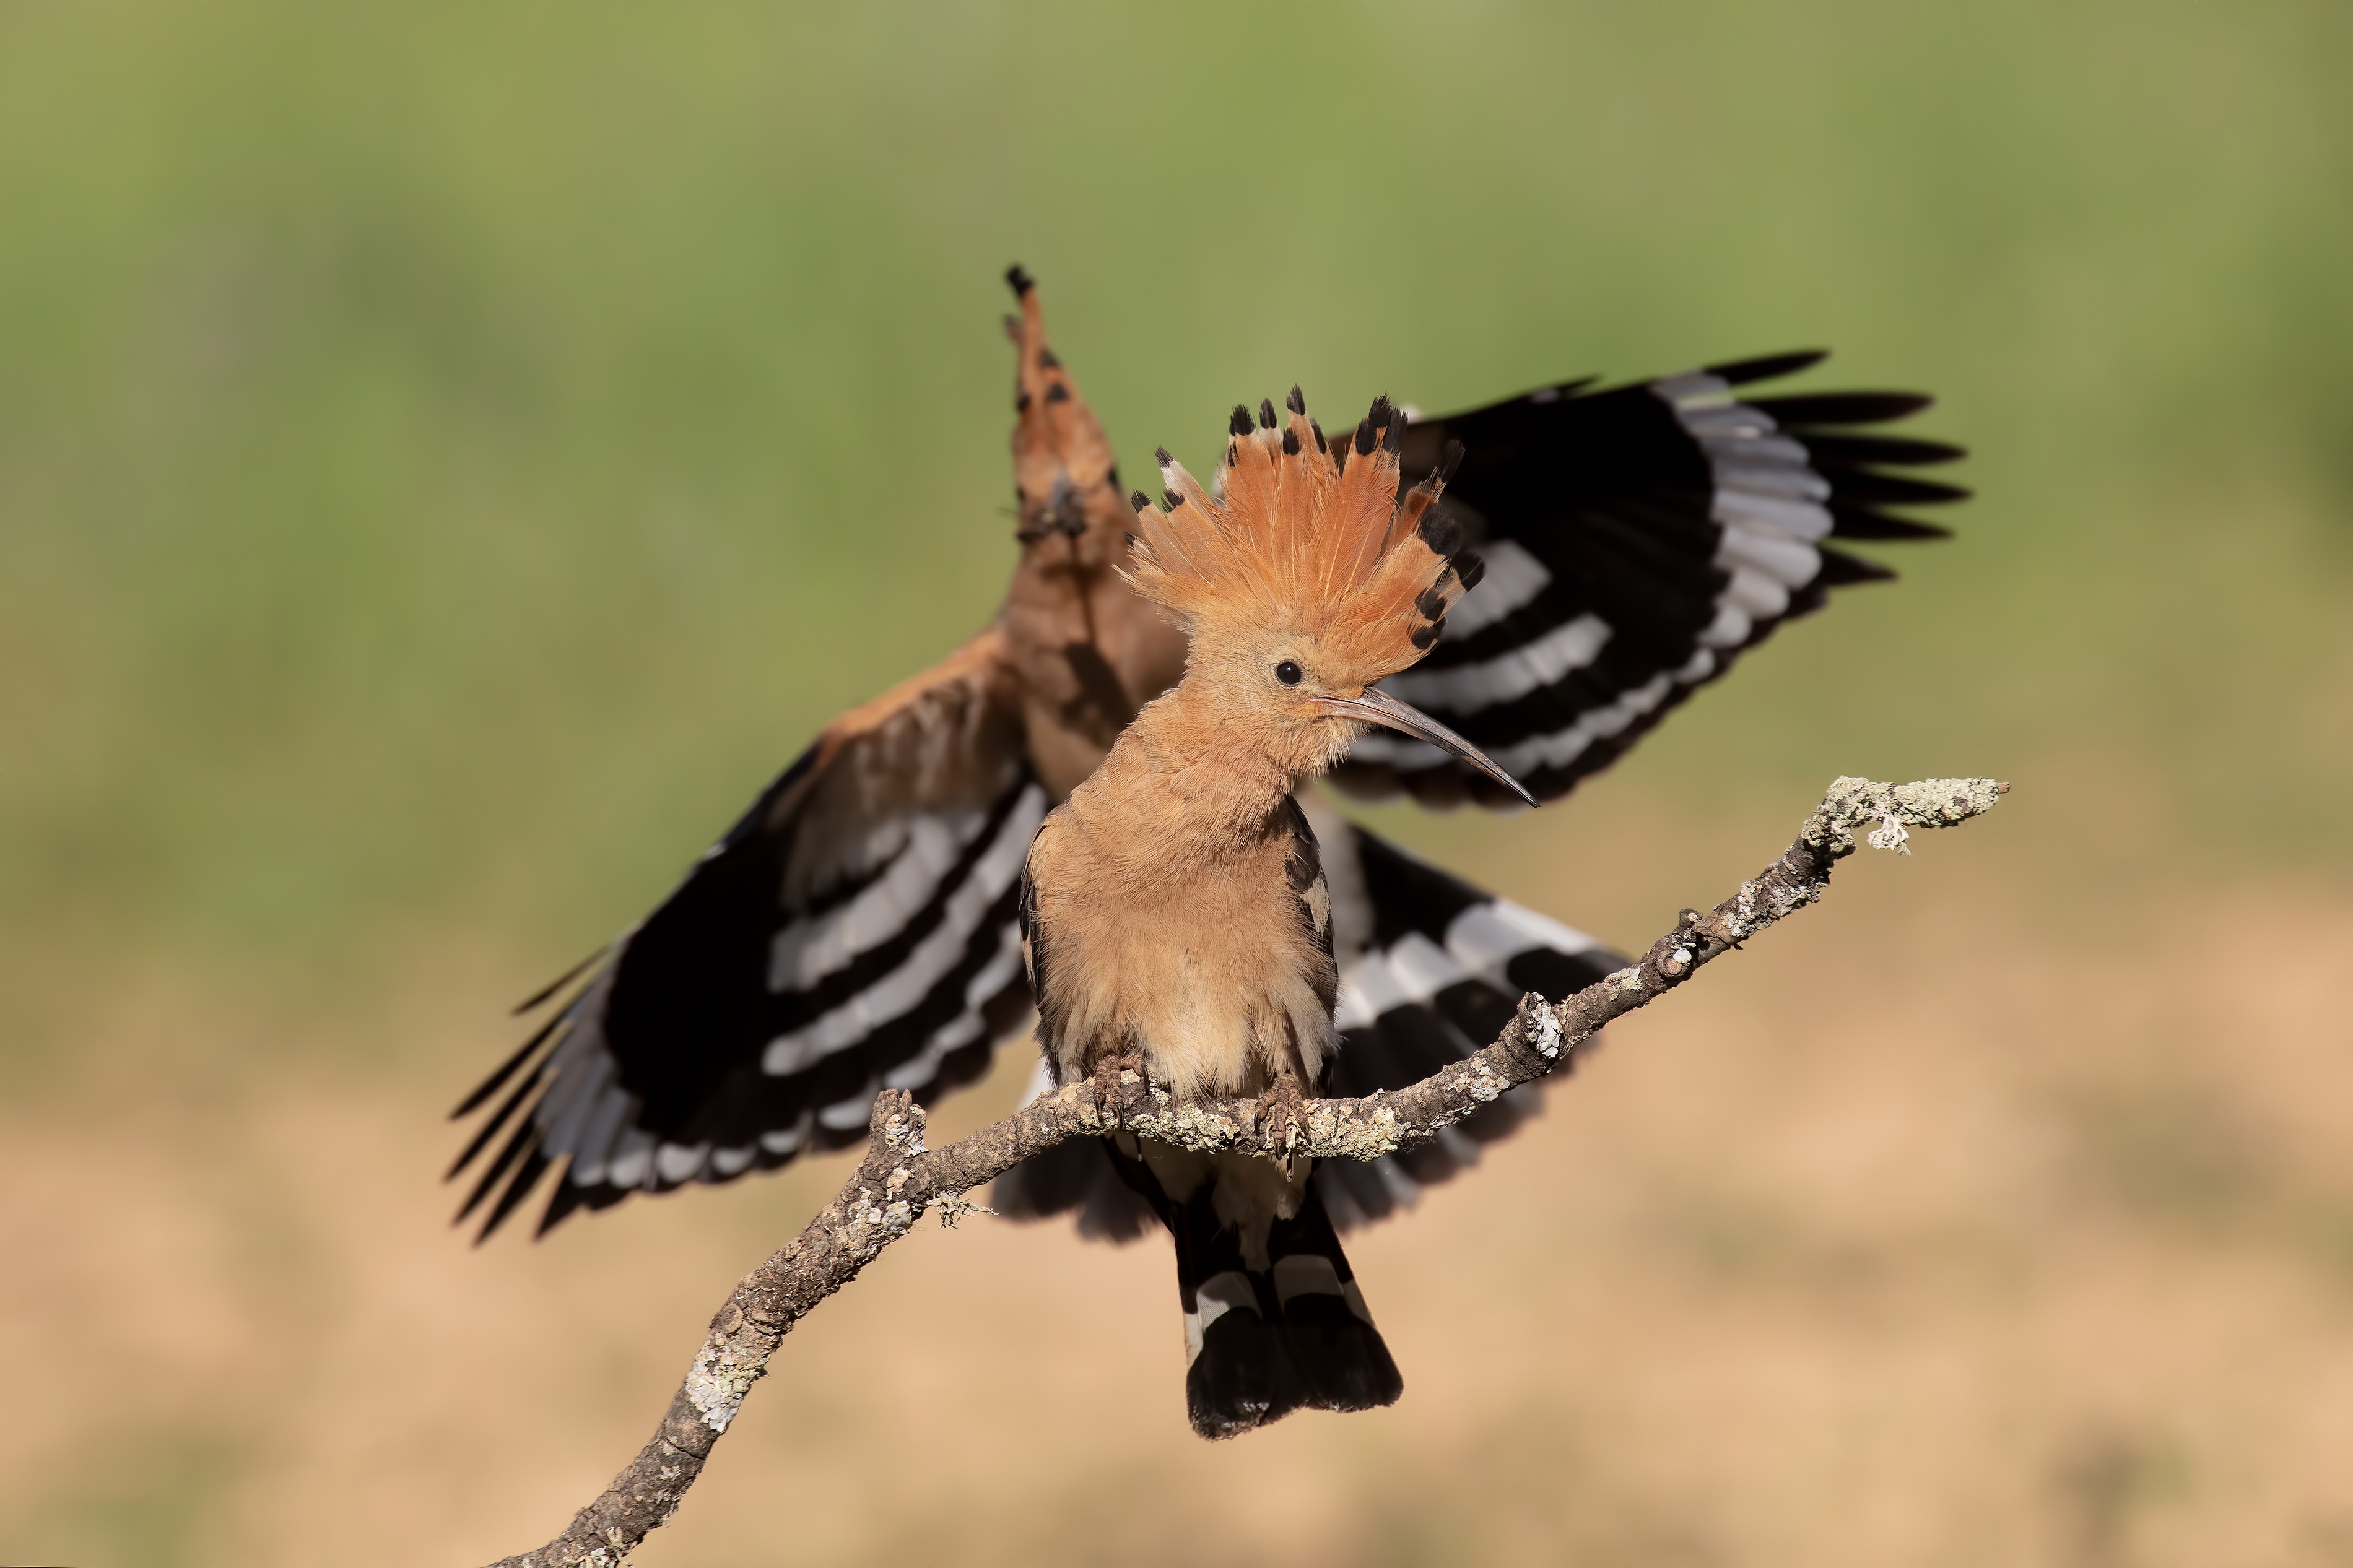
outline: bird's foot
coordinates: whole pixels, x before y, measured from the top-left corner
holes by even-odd
[[[1100,1058],[1094,1065],[1090,1077],[1102,1114],[1111,1127],[1116,1129],[1124,1125],[1122,1073],[1133,1072],[1141,1082],[1149,1085],[1150,1079],[1145,1061],[1139,1054],[1123,1053]]]
[[[1305,1111],[1306,1100],[1295,1077],[1288,1072],[1279,1073],[1258,1100],[1257,1119],[1260,1131],[1275,1152],[1287,1160],[1293,1148],[1307,1136]]]

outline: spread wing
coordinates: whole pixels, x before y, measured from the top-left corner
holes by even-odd
[[[1329,918],[1324,932],[1338,962],[1337,1022],[1341,1044],[1318,1093],[1341,1098],[1402,1088],[1493,1041],[1528,990],[1557,1000],[1602,977],[1627,961],[1581,932],[1477,888],[1381,839],[1313,800],[1303,803],[1322,874],[1300,879],[1324,891],[1321,901],[1303,893],[1303,917],[1313,920],[1319,901]],[[1384,1217],[1417,1201],[1422,1190],[1476,1163],[1481,1145],[1509,1134],[1538,1109],[1541,1090],[1525,1085],[1419,1149],[1369,1163],[1320,1161],[1314,1173],[1335,1223],[1345,1230]],[[1124,1243],[1155,1228],[1154,1213],[1114,1170],[1097,1139],[1074,1139],[1019,1165],[996,1183],[990,1202],[1000,1214],[1027,1220],[1071,1212],[1082,1236]],[[1054,1087],[1042,1061],[1032,1096]]]
[[[552,1166],[563,1163],[540,1232],[572,1212],[691,1182],[714,1183],[863,1139],[873,1097],[882,1086],[912,1089],[925,1100],[982,1075],[997,1039],[1025,1025],[1030,1010],[1015,913],[1019,869],[1048,799],[1027,763],[1018,709],[993,627],[939,666],[833,722],[702,858],[660,906],[583,969],[525,1005],[554,1007],[536,1034],[457,1110],[462,1118],[506,1090],[449,1172],[454,1178],[503,1138],[460,1210],[460,1220],[493,1197],[481,1235],[501,1224]]]
[[[1895,471],[1961,458],[1959,447],[1858,431],[1923,409],[1928,397],[1901,393],[1852,393],[1740,399],[1732,388],[1802,370],[1824,356],[1800,353],[1732,363],[1594,393],[1575,383],[1409,426],[1403,455],[1409,480],[1437,464],[1447,441],[1461,440],[1466,452],[1440,503],[1460,520],[1486,563],[1483,576],[1453,610],[1429,657],[1383,685],[1476,743],[1540,799],[1556,798],[1613,761],[1670,710],[1785,621],[1821,607],[1831,588],[1894,575],[1825,542],[1941,538],[1947,531],[1889,509],[1959,500],[1968,491]],[[1405,792],[1429,805],[1514,804],[1497,784],[1445,753],[1406,737],[1377,731],[1359,742],[1333,781],[1352,794],[1376,797]]]
[[[1625,959],[1580,931],[1475,887],[1324,809],[1314,822],[1323,848],[1341,978],[1337,1015],[1340,1047],[1320,1092],[1336,1098],[1405,1088],[1496,1039],[1527,991],[1558,1001],[1623,965]],[[1314,1174],[1335,1225],[1345,1231],[1417,1203],[1421,1191],[1477,1163],[1480,1145],[1506,1137],[1539,1109],[1542,1088],[1526,1084],[1419,1147],[1371,1162],[1321,1161]]]

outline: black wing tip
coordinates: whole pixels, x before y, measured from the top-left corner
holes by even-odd
[[[1787,376],[1814,366],[1830,357],[1830,351],[1825,348],[1786,352],[1704,366],[1704,373],[1735,385]]]
[[[512,1136],[482,1175],[453,1219],[453,1225],[463,1223],[489,1196],[491,1192],[529,1148],[533,1159],[522,1159],[522,1169],[529,1170],[534,1158],[543,1166],[546,1157],[537,1148],[538,1129],[531,1117],[526,1116],[516,1127]],[[485,1237],[496,1223],[496,1218],[487,1224],[482,1234]]]
[[[500,1088],[513,1069],[521,1065],[522,1055],[529,1051],[531,1043],[527,1043],[523,1050],[480,1082],[448,1113],[446,1120],[452,1121],[461,1121],[474,1111]]]
[[[453,1180],[472,1164],[491,1141],[511,1121],[539,1084],[537,1074],[526,1078],[481,1125],[452,1163],[443,1178],[445,1183]],[[501,1163],[512,1157],[511,1152],[501,1156]],[[478,1193],[468,1206],[480,1200]],[[523,1125],[530,1126],[530,1117],[526,1115]]]
[[[1833,525],[1829,537],[1842,540],[1894,542],[1932,542],[1953,538],[1953,530],[1943,525],[1889,515],[1861,509],[1832,508]]]
[[[1812,585],[1832,588],[1872,583],[1893,582],[1899,574],[1893,569],[1863,558],[1824,547],[1816,546],[1822,565]]]
[[[567,1014],[558,1013],[548,1019],[519,1047],[459,1102],[449,1114],[448,1121],[459,1121],[470,1114],[501,1089],[565,1023]]]
[[[1962,460],[1969,456],[1968,448],[1952,443],[1913,437],[1844,435],[1810,432],[1805,442],[1817,470],[1834,478],[1838,471],[1867,470],[1879,467],[1929,467]]]
[[[606,955],[611,949],[607,943],[599,947],[551,982],[512,1007],[511,1016],[521,1016],[533,1012],[551,999]]]
[[[1004,275],[1005,280],[1018,300],[1025,298],[1035,289],[1035,278],[1020,264],[1017,262],[1009,266]]]
[[[558,1179],[533,1234],[534,1243],[543,1238],[557,1225],[589,1200],[590,1191],[572,1181],[567,1168],[566,1173]]]
[[[1795,395],[1747,400],[1749,405],[1771,416],[1778,426],[1800,428],[1812,426],[1867,425],[1901,420],[1926,410],[1936,404],[1932,394],[1894,391],[1863,391]]]
[[[474,1245],[479,1247],[488,1240],[521,1205],[554,1163],[543,1148],[533,1147],[529,1155],[517,1169],[476,1237]]]
[[[1894,473],[1841,468],[1832,465],[1816,469],[1831,483],[1831,502],[1865,509],[1884,506],[1942,505],[1970,500],[1973,492],[1965,487]]]

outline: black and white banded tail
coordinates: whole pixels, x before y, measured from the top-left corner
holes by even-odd
[[[1108,1142],[1097,1142],[1122,1178],[1173,1237],[1187,1356],[1186,1387],[1188,1418],[1198,1435],[1213,1439],[1234,1436],[1303,1408],[1353,1412],[1393,1404],[1402,1393],[1401,1374],[1375,1324],[1317,1188],[1307,1186],[1296,1215],[1271,1221],[1261,1251],[1252,1237],[1220,1215],[1214,1181],[1173,1202],[1145,1163]]]

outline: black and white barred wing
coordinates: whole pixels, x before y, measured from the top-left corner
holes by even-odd
[[[992,629],[940,666],[837,721],[770,786],[654,912],[575,975],[526,1005],[555,1005],[541,1029],[458,1109],[463,1117],[506,1091],[452,1168],[453,1178],[498,1144],[459,1217],[491,1201],[481,1235],[496,1229],[553,1165],[562,1165],[540,1232],[576,1208],[778,1166],[804,1152],[862,1142],[875,1093],[887,1085],[929,1098],[982,1075],[998,1038],[1025,1026],[1031,1007],[1014,921],[1019,869],[1049,802],[1030,771]]]
[[[1330,887],[1335,948],[1340,961],[1339,1049],[1320,1092],[1332,1098],[1403,1089],[1495,1040],[1528,991],[1556,1001],[1582,989],[1628,962],[1582,931],[1479,889],[1326,810],[1311,810]],[[1388,1215],[1478,1161],[1480,1145],[1506,1137],[1541,1106],[1541,1085],[1521,1086],[1420,1147],[1371,1162],[1321,1161],[1314,1173],[1335,1224],[1343,1231]]]
[[[1441,638],[1422,663],[1383,684],[1480,746],[1540,799],[1556,798],[1614,760],[1670,710],[1785,621],[1820,608],[1831,588],[1894,575],[1826,542],[1939,538],[1947,531],[1887,509],[1961,500],[1968,491],[1893,471],[1958,458],[1957,447],[1856,431],[1926,407],[1922,395],[1868,392],[1742,399],[1734,387],[1797,372],[1824,356],[1803,353],[1727,364],[1595,393],[1576,383],[1409,426],[1403,456],[1409,479],[1436,465],[1448,440],[1461,440],[1466,451],[1440,504],[1461,522],[1485,563],[1484,574],[1448,616]],[[1516,804],[1497,784],[1445,753],[1403,736],[1377,731],[1360,741],[1333,779],[1349,793],[1376,797],[1404,792],[1430,805]]]
[[[1557,1001],[1605,975],[1627,962],[1586,934],[1469,884],[1369,833],[1312,798],[1301,802],[1313,827],[1329,896],[1330,932],[1340,970],[1336,1020],[1341,1043],[1318,1094],[1344,1098],[1403,1088],[1493,1042],[1529,990]],[[1509,1134],[1540,1105],[1540,1089],[1533,1085],[1517,1089],[1418,1149],[1373,1162],[1321,1161],[1314,1175],[1335,1224],[1345,1230],[1388,1215],[1478,1160],[1479,1146]],[[1025,1219],[1072,1213],[1083,1236],[1124,1242],[1152,1228],[1154,1214],[1113,1169],[1097,1139],[1068,1141],[999,1178],[990,1202],[1000,1214]],[[1050,1091],[1053,1080],[1041,1061],[1031,1095]]]

